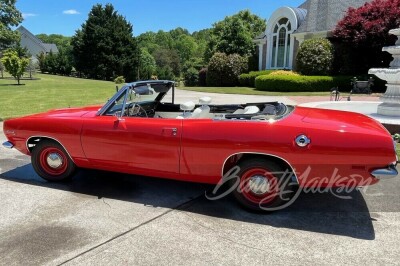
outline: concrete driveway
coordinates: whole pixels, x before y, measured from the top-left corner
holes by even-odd
[[[400,178],[387,180],[364,191],[353,191],[350,195],[352,199],[340,199],[330,193],[302,193],[294,205],[282,211],[266,215],[250,213],[243,210],[232,200],[228,198],[212,202],[205,198],[205,191],[212,189],[211,186],[82,169],[70,183],[49,183],[41,179],[34,173],[28,157],[0,146],[0,265],[36,265],[40,264],[57,265],[63,264],[78,265],[161,265],[210,265],[219,264],[240,265],[357,264],[380,265],[399,264],[400,214]],[[6,141],[0,124],[0,143]]]
[[[228,104],[226,103],[235,104],[249,103],[266,102],[270,102],[277,101],[282,102],[286,104],[295,105],[297,104],[297,102],[287,97],[283,96],[274,96],[252,95],[248,95],[226,94],[212,93],[191,91],[187,90],[182,90],[177,88],[175,95],[175,103],[182,103],[188,101],[193,101],[197,103],[200,97],[204,97],[209,96],[212,100],[211,104]],[[163,101],[170,102],[172,97],[172,93],[168,93],[164,98]]]

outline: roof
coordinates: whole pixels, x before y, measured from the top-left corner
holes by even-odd
[[[51,51],[57,53],[58,51],[58,49],[56,45],[52,43],[42,43],[46,49],[46,52],[50,52]]]
[[[300,8],[295,8],[291,7],[291,8],[296,15],[298,22],[298,26],[300,27],[303,23],[305,20],[307,16],[307,12],[308,13],[306,9],[299,7]]]
[[[333,30],[339,21],[343,18],[347,11],[349,7],[357,8],[361,6],[367,2],[371,2],[372,0],[367,1],[363,0],[306,0],[303,4],[299,6],[298,10],[307,10],[306,16],[304,22],[300,26],[295,33],[312,32],[329,31]]]
[[[38,38],[34,35],[28,30],[25,27],[21,26],[16,29],[16,30],[22,33],[22,32],[30,39],[37,44],[42,47],[44,51],[48,53],[51,51],[55,53],[58,53],[58,49],[56,45],[52,43],[51,44],[47,43],[44,43]]]
[[[262,33],[255,37],[254,39],[257,40],[264,39],[266,36],[265,32],[262,32]]]

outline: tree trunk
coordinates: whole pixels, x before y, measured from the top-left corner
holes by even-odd
[[[17,80],[19,86],[20,84],[20,77],[17,77]]]

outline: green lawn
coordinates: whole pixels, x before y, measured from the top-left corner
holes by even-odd
[[[20,86],[16,85],[16,81],[11,79],[0,79],[0,121],[8,118],[21,116],[23,115],[41,112],[51,109],[56,108],[75,107],[88,105],[103,104],[115,93],[115,84],[112,82],[100,81],[58,76],[54,75],[36,74],[35,76],[40,80],[22,80]]]
[[[399,159],[400,157],[400,143],[397,143],[396,146],[396,151],[398,155]]]
[[[253,88],[247,87],[179,87],[179,89],[194,91],[214,93],[240,94],[256,95],[277,96],[327,96],[329,99],[330,92],[277,92],[259,91]]]

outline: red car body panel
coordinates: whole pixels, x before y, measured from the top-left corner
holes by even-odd
[[[291,114],[281,120],[273,122],[246,120],[181,119],[101,116],[96,115],[99,106],[93,107],[63,109],[4,121],[4,131],[8,140],[13,143],[15,148],[26,154],[31,154],[26,144],[30,137],[47,137],[55,140],[62,144],[72,159],[78,167],[98,169],[196,182],[216,184],[221,180],[226,163],[237,154],[261,154],[283,159],[295,172],[300,187],[332,187],[344,185],[370,185],[379,181],[370,174],[375,169],[383,168],[396,161],[396,157],[391,136],[378,122],[364,115],[348,112],[297,107]],[[304,148],[296,145],[295,138],[303,133],[311,139],[311,144]]]

